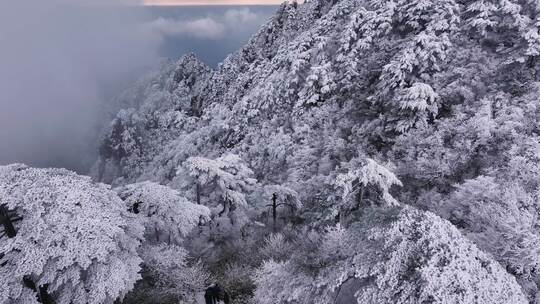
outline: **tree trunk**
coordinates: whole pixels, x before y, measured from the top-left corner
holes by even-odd
[[[219,214],[220,217],[225,214],[226,216],[229,212],[230,207],[230,203],[228,201],[224,201],[223,204],[223,209]]]
[[[4,231],[8,237],[8,238],[12,238],[16,236],[17,233],[11,218],[7,209],[3,204],[1,207],[0,205],[0,223],[3,225]]]
[[[43,285],[36,288],[36,284],[34,282],[30,277],[31,276],[24,276],[23,278],[23,282],[26,287],[32,290],[37,293],[36,297],[40,303],[45,304],[52,304],[56,303],[54,301],[48,293],[47,291],[48,287],[48,284]]]
[[[199,204],[201,204],[200,199],[200,184],[198,181],[196,184],[196,198],[197,204],[201,205]]]
[[[47,288],[47,284],[44,285],[39,287],[39,298],[42,304],[54,304],[54,302],[49,294],[48,295]]]
[[[362,206],[362,203],[364,195],[364,186],[362,186],[360,190],[359,196],[358,199],[358,205],[361,209]]]
[[[274,193],[272,196],[272,208],[273,226],[273,232],[276,232],[277,226],[277,195]]]

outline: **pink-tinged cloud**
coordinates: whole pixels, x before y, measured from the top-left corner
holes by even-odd
[[[283,0],[144,0],[144,5],[153,6],[170,6],[193,5],[278,5],[285,1]]]

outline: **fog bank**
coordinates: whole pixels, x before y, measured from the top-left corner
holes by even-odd
[[[132,79],[145,68],[155,64],[160,41],[149,35],[140,26],[146,19],[142,10],[130,10],[128,15],[115,6],[89,5],[81,0],[62,1],[58,0],[44,0],[18,1],[0,4],[0,165],[19,161],[38,167],[65,167],[83,172],[93,157],[96,130],[101,122],[99,118],[100,105],[119,89],[128,79]]]

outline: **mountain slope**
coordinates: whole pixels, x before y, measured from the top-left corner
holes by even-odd
[[[387,0],[383,1],[351,0],[332,1],[315,0],[302,4],[283,4],[272,19],[241,49],[227,58],[216,70],[210,70],[192,56],[184,57],[126,95],[137,95],[134,107],[120,112],[104,134],[94,176],[103,181],[119,184],[148,179],[178,188],[186,184],[182,166],[189,157],[200,156],[213,159],[228,153],[238,154],[252,168],[259,189],[278,184],[294,192],[304,205],[295,219],[305,225],[319,227],[335,221],[346,223],[363,204],[381,205],[379,190],[356,191],[350,196],[343,195],[338,181],[343,173],[353,177],[369,158],[392,170],[403,183],[402,190],[391,189],[398,201],[430,210],[453,223],[481,249],[491,254],[520,282],[532,301],[537,292],[540,239],[538,229],[540,170],[540,117],[538,65],[540,50],[539,20],[540,3],[533,1]],[[262,207],[268,198],[254,190],[250,205]],[[358,185],[358,178],[350,183]]]

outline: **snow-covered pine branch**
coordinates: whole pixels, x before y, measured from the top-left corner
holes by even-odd
[[[214,159],[210,159],[202,157],[190,157],[184,162],[183,167],[177,170],[188,170],[190,175],[196,179],[197,183],[201,186],[215,187],[223,202],[223,213],[231,206],[240,207],[247,207],[247,203],[245,195],[257,181],[252,178],[253,172],[242,160],[238,155],[232,154],[226,154]]]
[[[140,277],[139,273],[141,260],[137,254],[144,229],[139,223],[133,222],[120,198],[104,184],[93,183],[89,177],[84,177],[63,169],[36,169],[21,165],[0,166],[0,204],[17,213],[23,220],[17,224],[16,236],[9,238],[3,238],[0,243],[0,303],[4,304],[23,303],[37,303],[37,292],[48,294],[57,304],[112,303],[126,294]],[[32,290],[29,285],[35,286],[36,290]]]
[[[363,194],[366,188],[373,187],[375,191],[379,191],[383,203],[390,206],[395,206],[400,204],[389,192],[392,186],[402,186],[401,181],[389,170],[370,158],[365,159],[365,165],[357,169],[351,170],[347,173],[338,175],[335,183],[337,187],[343,189],[342,198],[344,200],[360,191],[361,195],[358,204],[362,204]]]
[[[120,197],[124,202],[127,209],[137,217],[145,227],[145,233],[147,241],[151,243],[156,243],[165,242],[169,244],[173,244],[180,245],[185,237],[194,227],[207,221],[210,217],[210,211],[206,206],[194,204],[181,195],[178,191],[166,186],[147,181],[139,183],[126,185],[115,189]]]

